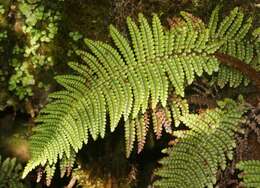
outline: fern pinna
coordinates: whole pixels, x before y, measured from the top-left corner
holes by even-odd
[[[235,57],[249,65],[259,71],[259,63],[259,42],[254,42],[247,36],[249,31],[252,27],[252,17],[246,18],[241,9],[240,11],[238,7],[232,10],[229,16],[225,17],[223,21],[219,24],[219,12],[220,8],[218,6],[213,12],[210,19],[209,23],[210,35],[213,39],[219,39],[223,41],[223,44],[218,51],[218,52],[226,54]],[[217,75],[213,77],[213,78],[222,89],[227,83],[231,87],[236,87],[243,83],[248,86],[249,78],[245,77],[237,70],[231,68],[224,65],[220,65],[219,70]],[[259,74],[257,77],[259,78]]]
[[[239,176],[244,179],[243,180],[241,184],[241,186],[251,188],[259,188],[260,186],[260,160],[249,160],[247,161],[241,161],[237,164],[237,168],[243,172],[239,174]]]
[[[196,76],[202,76],[204,71],[210,75],[219,70],[219,61],[214,55],[225,43],[225,36],[234,33],[241,36],[238,41],[242,41],[246,32],[242,24],[236,24],[237,29],[231,24],[222,26],[220,38],[215,36],[217,20],[212,20],[208,27],[200,20],[195,18],[188,13],[182,12],[183,20],[169,30],[163,28],[157,15],[153,15],[151,27],[143,15],[139,14],[138,18],[139,26],[131,18],[127,18],[127,24],[130,35],[130,42],[113,25],[109,28],[115,47],[102,42],[84,39],[91,52],[78,50],[77,54],[83,59],[85,63],[70,62],[69,66],[78,74],[57,76],[57,81],[66,89],[54,93],[49,96],[52,100],[40,113],[37,119],[38,125],[35,129],[35,133],[32,137],[30,142],[31,158],[24,170],[23,177],[39,165],[51,166],[53,170],[58,159],[71,158],[72,153],[77,153],[82,147],[83,143],[87,143],[90,135],[95,141],[98,137],[105,137],[106,117],[108,113],[110,129],[113,133],[123,115],[125,123],[125,132],[127,156],[129,156],[132,149],[136,133],[139,144],[139,151],[141,151],[145,142],[146,128],[148,126],[146,112],[149,107],[156,113],[160,109],[165,109],[160,112],[165,117],[169,117],[169,110],[180,109],[177,105],[173,108],[169,106],[169,89],[173,90],[177,98],[184,97],[184,90],[186,86],[192,83]],[[154,132],[160,137],[162,126],[154,128]],[[155,115],[152,119],[157,120],[166,120]],[[169,129],[169,123],[165,123],[165,129]],[[244,46],[244,50],[248,51],[249,46]],[[178,111],[173,117],[179,117]],[[180,121],[176,118],[176,122]]]
[[[216,177],[219,165],[223,171],[226,165],[227,157],[230,161],[233,156],[233,149],[235,146],[235,131],[238,131],[242,115],[244,111],[244,107],[240,107],[233,101],[228,100],[220,102],[221,106],[213,110],[208,110],[199,115],[195,114],[188,114],[182,117],[183,123],[191,130],[176,132],[175,134],[178,138],[177,144],[165,151],[169,155],[160,161],[162,167],[155,173],[163,178],[155,182],[153,186],[167,188],[165,187],[183,188],[194,187],[198,188],[209,187],[213,187],[217,180]]]

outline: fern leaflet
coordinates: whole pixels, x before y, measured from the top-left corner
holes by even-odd
[[[259,188],[260,186],[260,161],[258,160],[250,160],[248,161],[241,161],[237,164],[237,168],[242,171],[244,172],[239,175],[243,180],[242,183],[244,187],[252,188],[250,187]]]

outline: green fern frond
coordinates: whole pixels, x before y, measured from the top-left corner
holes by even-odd
[[[132,152],[134,142],[135,140],[135,132],[136,134],[135,128],[136,124],[135,120],[129,121],[128,119],[125,123],[125,132],[126,148],[126,156],[129,157],[130,155],[131,150]]]
[[[233,155],[233,149],[235,146],[234,132],[239,128],[239,123],[244,110],[238,108],[234,109],[234,104],[232,107],[226,108],[217,108],[213,110],[208,110],[200,115],[192,114],[187,114],[181,118],[184,124],[191,129],[187,131],[184,131],[182,135],[178,133],[181,136],[174,147],[167,149],[166,153],[169,155],[161,160],[160,162],[162,166],[155,174],[162,177],[154,183],[155,187],[173,187],[177,188],[190,187],[212,187],[216,182],[216,177],[219,165],[223,169],[225,168],[227,157],[231,160]]]
[[[143,149],[145,142],[148,129],[150,122],[148,113],[143,114],[145,115],[139,115],[139,116],[136,122],[136,132],[138,144],[138,153],[140,153]]]
[[[260,70],[260,38],[258,39],[256,39],[254,46],[254,47],[256,50],[256,55],[254,56],[252,65],[255,69],[255,70],[259,72]]]
[[[175,127],[178,127],[179,126],[181,121],[182,121],[181,118],[183,116],[187,116],[185,115],[189,114],[189,108],[187,100],[183,99],[185,100],[179,98],[175,98],[172,102],[171,109],[173,117]]]
[[[240,161],[237,165],[236,167],[243,172],[241,173],[240,173],[239,177],[243,179],[242,184],[244,186],[250,188],[259,188],[260,186],[260,161],[258,160],[250,160],[248,161]]]
[[[252,25],[252,17],[246,19],[243,13],[237,8],[231,11],[230,15],[224,18],[223,21],[219,22],[219,12],[220,8],[218,6],[213,12],[211,16],[208,28],[209,28],[210,32],[210,37],[214,40],[222,40],[223,44],[218,51],[222,53],[230,55],[237,58],[253,67],[255,67],[253,64],[253,57],[256,52],[254,49],[258,49],[253,46],[253,41],[250,41],[249,36],[249,31]],[[218,84],[222,89],[225,85],[229,84],[230,87],[237,87],[241,84],[247,85],[250,81],[240,72],[224,65],[220,65],[218,74],[216,78]]]
[[[22,166],[16,160],[16,158],[11,159],[9,158],[4,159],[6,160],[2,160],[1,154],[0,156],[0,188],[23,188],[26,186],[22,183],[21,178]]]
[[[223,41],[211,37],[210,30],[204,26],[203,22],[183,12],[185,23],[166,32],[162,26],[157,15],[153,16],[151,27],[143,15],[139,14],[138,19],[139,25],[134,23],[131,18],[127,18],[127,24],[130,35],[130,39],[125,38],[113,25],[109,27],[110,34],[115,44],[115,48],[102,42],[85,39],[86,44],[91,52],[78,50],[77,53],[85,63],[70,62],[69,66],[76,71],[77,75],[65,75],[56,77],[58,83],[66,89],[51,94],[52,101],[43,109],[37,119],[38,125],[30,141],[31,158],[24,170],[23,177],[39,165],[54,167],[59,159],[71,157],[71,150],[77,153],[88,140],[90,136],[95,140],[99,137],[104,137],[106,124],[108,123],[111,131],[114,131],[123,116],[125,123],[125,135],[127,146],[127,156],[130,155],[136,135],[139,143],[139,152],[143,147],[146,130],[146,123],[139,124],[138,117],[146,113],[151,103],[151,108],[154,112],[158,106],[163,105],[165,116],[169,117],[168,96],[170,87],[177,96],[184,97],[186,86],[192,83],[196,75],[200,76],[205,72],[210,75],[219,70],[219,63],[214,54],[223,45]],[[173,114],[177,126],[180,113],[186,113],[185,106],[179,108],[178,104]],[[162,125],[158,124],[157,136],[161,135]],[[170,127],[167,122],[165,129],[170,132]],[[106,121],[109,114],[109,122]]]

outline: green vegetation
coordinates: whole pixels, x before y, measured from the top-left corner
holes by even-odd
[[[234,133],[239,129],[239,125],[243,111],[243,107],[237,107],[237,104],[233,101],[221,101],[222,108],[217,108],[213,110],[209,110],[199,115],[190,114],[182,117],[183,123],[191,130],[177,132],[176,136],[180,138],[175,146],[167,150],[166,152],[169,156],[164,158],[159,162],[164,166],[155,173],[163,178],[154,184],[159,187],[174,187],[178,188],[185,187],[214,187],[217,181],[216,175],[220,166],[223,171],[226,167],[227,159],[232,160],[233,156],[233,148],[236,147]]]
[[[14,159],[0,160],[0,187],[22,187],[43,186],[60,187],[65,186],[100,187],[148,187],[148,185],[156,187],[228,187],[230,182],[247,187],[259,187],[258,157],[241,157],[240,148],[251,146],[257,148],[260,142],[259,117],[258,119],[260,80],[260,39],[258,23],[254,19],[258,14],[252,11],[250,15],[244,14],[248,8],[241,2],[241,6],[230,9],[223,1],[218,5],[207,0],[181,1],[174,6],[167,1],[150,0],[143,2],[118,0],[105,2],[98,0],[96,4],[80,1],[12,0],[0,4],[0,129],[0,154],[4,156],[14,156],[27,164],[21,164]],[[198,11],[204,8],[213,12],[211,15]],[[194,15],[204,16],[203,20]],[[109,33],[103,30],[108,26]],[[243,137],[250,141],[243,142]],[[23,168],[22,177],[20,173]]]
[[[243,186],[250,187],[260,187],[260,175],[259,177],[260,171],[260,161],[254,160],[251,160],[247,161],[241,161],[241,162],[237,164],[237,168],[244,172],[240,174],[240,177],[243,178],[243,183],[242,181]]]
[[[14,157],[13,159],[7,158],[4,160],[3,161],[1,155],[0,157],[0,187],[3,188],[8,188],[6,187],[13,188],[24,188],[26,187],[22,182],[21,178],[22,166],[21,164],[17,163],[16,159]]]
[[[18,0],[15,4],[10,5],[10,9],[8,13],[3,4],[1,7],[1,31],[0,40],[2,48],[1,53],[2,58],[6,63],[2,66],[1,75],[5,75],[8,80],[1,78],[1,85],[7,87],[10,92],[17,96],[20,100],[24,100],[31,96],[33,96],[35,88],[43,88],[48,89],[48,85],[38,78],[39,74],[50,69],[54,64],[52,48],[54,47],[55,41],[55,37],[58,31],[58,25],[61,19],[59,11],[50,9],[44,2],[38,1],[33,3],[22,0]]]

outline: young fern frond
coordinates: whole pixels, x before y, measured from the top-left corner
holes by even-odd
[[[234,109],[234,106],[226,108],[217,108],[213,110],[208,110],[199,115],[195,114],[187,114],[182,117],[183,123],[191,129],[182,133],[184,134],[178,134],[180,137],[176,144],[172,148],[168,148],[165,152],[169,155],[160,161],[162,167],[154,173],[162,178],[153,183],[155,187],[172,187],[176,188],[191,187],[201,188],[206,187],[212,187],[216,182],[216,177],[219,165],[223,170],[226,165],[226,157],[231,160],[233,155],[233,149],[235,146],[235,139],[234,135],[235,131],[239,129],[239,123],[244,110],[238,108]]]
[[[205,72],[210,75],[219,70],[219,61],[214,55],[226,41],[211,36],[212,29],[206,27],[202,21],[182,12],[185,22],[166,32],[162,26],[157,15],[153,16],[151,27],[143,15],[139,14],[138,18],[139,26],[130,19],[126,18],[130,36],[129,42],[113,25],[109,27],[110,34],[115,44],[115,48],[102,42],[85,39],[86,44],[91,52],[78,50],[77,53],[85,63],[70,62],[69,66],[78,73],[74,75],[64,75],[56,77],[57,82],[66,89],[50,94],[51,101],[41,112],[37,119],[38,125],[35,129],[35,133],[32,137],[30,143],[31,158],[24,170],[23,177],[39,165],[54,167],[59,159],[72,157],[71,151],[77,153],[82,147],[84,142],[86,145],[90,136],[95,140],[100,136],[104,138],[106,123],[110,126],[112,133],[116,128],[122,116],[125,122],[127,157],[131,153],[136,134],[138,142],[138,153],[143,149],[148,123],[146,113],[151,103],[151,110],[155,113],[151,119],[154,119],[154,131],[159,139],[163,126],[167,132],[171,131],[168,120],[164,125],[157,123],[167,120],[172,110],[176,127],[180,121],[180,116],[186,114],[188,107],[175,101],[172,107],[168,106],[169,101],[168,96],[170,87],[178,97],[185,97],[185,87],[193,82],[196,76],[200,76]],[[160,104],[164,110],[158,113],[157,108]],[[223,31],[217,31],[218,35],[222,35]]]
[[[242,184],[242,186],[246,187],[251,188],[251,187],[258,188],[260,187],[260,161],[258,160],[250,160],[246,161],[240,161],[237,165],[236,167],[243,172],[239,174],[239,177],[243,179]]]

